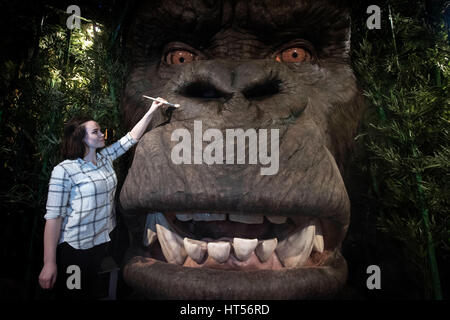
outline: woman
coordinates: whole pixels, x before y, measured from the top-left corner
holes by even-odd
[[[123,154],[139,140],[145,131],[152,117],[152,113],[160,106],[168,102],[164,99],[158,98],[143,117],[130,132],[118,141],[97,153],[97,149],[105,147],[104,135],[96,122],[88,119],[74,119],[65,126],[65,134],[62,150],[63,156],[68,159],[59,164],[53,169],[49,185],[49,190],[45,217],[46,221],[44,233],[44,265],[39,276],[40,286],[45,289],[51,289],[56,284],[57,298],[68,298],[83,299],[95,297],[95,284],[102,260],[106,252],[106,245],[110,240],[109,233],[115,228],[114,197],[117,183],[117,179],[112,164],[114,160]],[[81,282],[76,279],[76,271],[81,275]]]

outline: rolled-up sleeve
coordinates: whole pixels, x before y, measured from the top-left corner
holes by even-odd
[[[133,139],[129,131],[126,135],[116,142],[107,147],[103,149],[100,153],[104,156],[111,159],[113,161],[122,155],[127,151],[135,144],[137,143],[137,141]]]
[[[58,165],[53,170],[50,178],[48,195],[46,207],[46,213],[43,217],[47,220],[66,216],[69,199],[72,185],[71,180],[67,172],[62,166]]]

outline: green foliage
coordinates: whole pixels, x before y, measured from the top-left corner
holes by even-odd
[[[427,213],[430,221],[429,228],[440,266],[441,274],[446,274],[450,262],[449,187],[450,148],[449,143],[449,79],[450,73],[448,27],[444,22],[442,14],[449,2],[437,1],[432,3],[437,15],[432,17],[421,3],[414,7],[403,1],[391,1],[392,25],[388,15],[389,9],[386,1],[382,9],[384,15],[381,30],[367,30],[361,21],[354,21],[353,54],[354,67],[368,102],[369,110],[361,138],[367,148],[368,166],[374,193],[372,212],[377,215],[378,228],[387,236],[401,244],[399,249],[408,265],[409,275],[413,282],[423,278],[423,297],[432,298],[437,285],[430,258],[430,248],[428,244]]]

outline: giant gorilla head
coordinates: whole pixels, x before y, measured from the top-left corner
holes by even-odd
[[[165,97],[169,102],[182,104],[180,109],[159,110],[152,119],[149,128],[136,147],[133,160],[120,195],[120,201],[131,237],[130,258],[124,269],[125,280],[135,290],[148,298],[227,299],[271,299],[331,297],[342,287],[347,277],[347,264],[340,251],[349,224],[350,204],[342,176],[362,112],[362,101],[349,60],[350,20],[343,2],[328,0],[225,0],[221,1],[205,0],[140,1],[132,18],[130,51],[132,64],[124,93],[123,108],[126,124],[130,129],[149,108],[151,101],[143,99],[142,95]],[[269,167],[268,153],[277,164],[268,175],[261,170]],[[183,137],[183,144],[189,149],[179,148]],[[179,161],[180,156],[191,161]]]

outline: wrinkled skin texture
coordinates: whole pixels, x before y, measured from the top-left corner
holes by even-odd
[[[123,100],[123,108],[126,125],[131,128],[149,108],[151,102],[141,99],[141,95],[160,96],[173,103],[180,103],[182,108],[168,112],[161,111],[154,115],[147,132],[136,147],[134,158],[120,195],[120,202],[131,236],[131,245],[124,273],[125,281],[138,292],[148,298],[201,299],[288,299],[333,297],[345,283],[347,276],[347,265],[340,251],[350,220],[350,204],[342,176],[362,114],[362,99],[349,63],[349,18],[339,1],[169,1],[142,1],[136,9],[130,30],[132,62]],[[249,271],[190,268],[168,263],[148,253],[142,245],[145,216],[148,212],[179,213],[208,212],[319,218],[322,223],[325,245],[324,253],[314,259],[312,265],[299,268]],[[203,129],[216,128],[223,131],[230,128],[279,129],[279,171],[274,175],[260,175],[260,165],[250,164],[229,165],[223,164],[173,164],[170,151],[177,142],[171,141],[171,134],[177,128],[187,128],[193,136],[193,120],[202,120]],[[289,48],[303,48],[312,57],[303,61],[282,59]],[[191,53],[193,58],[174,65],[170,54],[176,50]]]

